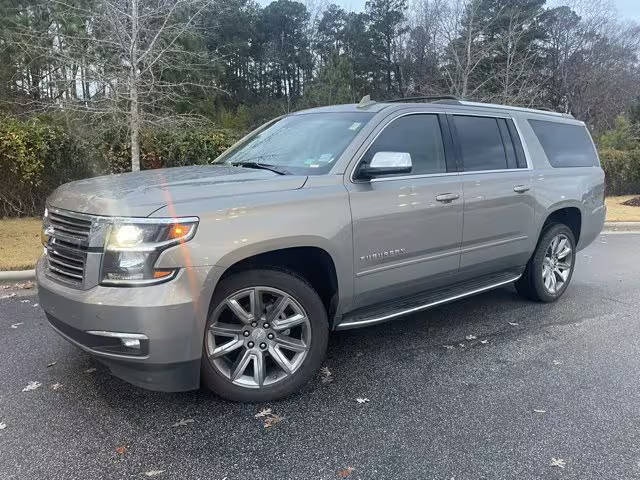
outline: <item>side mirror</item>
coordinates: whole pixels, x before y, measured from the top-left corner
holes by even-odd
[[[358,178],[370,179],[378,176],[410,173],[412,169],[412,164],[411,155],[407,152],[395,152],[381,151],[374,154],[370,162],[361,164],[358,173]]]

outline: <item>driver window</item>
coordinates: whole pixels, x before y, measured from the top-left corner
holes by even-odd
[[[370,162],[376,152],[405,152],[411,155],[412,165],[411,175],[443,173],[447,172],[445,154],[441,131],[437,115],[431,114],[413,114],[398,118],[387,125],[367,151],[363,159],[366,162]]]

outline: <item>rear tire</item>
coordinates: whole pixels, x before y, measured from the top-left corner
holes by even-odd
[[[235,273],[222,280],[215,291],[205,331],[203,346],[202,373],[203,381],[208,388],[222,397],[233,401],[250,402],[263,402],[283,398],[299,390],[320,367],[325,357],[328,338],[328,322],[326,310],[318,294],[305,280],[292,273],[268,269],[257,269]]]
[[[529,261],[521,278],[515,282],[516,289],[520,295],[535,301],[548,303],[556,301],[566,290],[571,280],[575,264],[575,238],[570,228],[563,224],[556,223],[548,226],[544,229],[534,253]]]

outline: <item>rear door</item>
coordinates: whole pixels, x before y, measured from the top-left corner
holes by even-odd
[[[408,153],[412,157],[412,173],[393,176],[383,176],[369,180],[360,180],[352,175],[346,182],[350,200],[353,228],[355,307],[404,296],[426,289],[453,282],[458,271],[462,225],[462,187],[456,164],[446,115],[432,113],[411,113],[398,116],[382,126],[358,162],[368,162],[378,151]]]
[[[462,186],[464,195],[462,240],[460,264],[460,273],[463,278],[492,273],[511,268],[525,265],[530,255],[532,237],[535,233],[534,220],[534,202],[532,176],[517,130],[511,118],[463,114],[453,114],[448,117],[454,138],[461,170]]]

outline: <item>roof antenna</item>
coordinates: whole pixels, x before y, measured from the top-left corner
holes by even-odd
[[[365,108],[376,103],[375,101],[371,100],[370,95],[365,95],[365,97],[364,95],[358,104],[357,103],[357,108]]]

